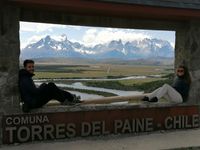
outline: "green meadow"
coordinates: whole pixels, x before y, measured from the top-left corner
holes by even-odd
[[[115,78],[131,76],[141,76],[146,75],[144,76],[157,75],[165,75],[173,72],[173,68],[170,66],[154,66],[134,65],[119,65],[107,64],[77,65],[68,65],[70,66],[64,65],[49,65],[45,64],[41,65],[36,64],[35,73],[36,74],[35,78],[72,78],[70,79],[77,78]],[[152,79],[147,79],[150,80]]]
[[[173,77],[173,70],[172,66],[142,65],[131,65],[101,64],[73,65],[43,64],[36,64],[35,69],[35,79],[47,79],[51,82],[51,79],[69,79],[67,80],[59,80],[55,82],[62,83],[71,84],[78,81],[87,86],[94,87],[99,87],[103,88],[120,90],[127,91],[139,91],[150,92],[166,83],[171,84]],[[65,88],[66,90],[70,90],[77,91],[90,94],[95,94],[105,96],[116,96],[112,93],[81,89],[83,90],[72,88]],[[146,76],[146,78],[141,79],[132,79],[108,81],[102,81],[94,80],[99,78],[112,79],[121,78],[125,77],[129,77],[132,76]],[[90,81],[80,81],[77,79],[94,79]],[[160,77],[156,77],[152,75],[160,75]]]

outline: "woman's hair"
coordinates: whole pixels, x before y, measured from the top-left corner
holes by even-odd
[[[190,85],[191,83],[191,79],[188,68],[184,65],[179,65],[178,68],[183,68],[184,69],[184,73],[183,77],[186,82]]]

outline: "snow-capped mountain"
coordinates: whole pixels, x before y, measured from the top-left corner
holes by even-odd
[[[62,35],[59,39],[54,39],[49,36],[47,36],[36,42],[28,45],[21,51],[21,58],[25,59],[26,58],[38,58],[47,57],[45,58],[52,57],[72,57],[91,58],[102,59],[109,58],[132,59],[136,59],[156,57],[172,57],[174,56],[174,52],[173,48],[169,42],[167,41],[162,40],[158,39],[148,39],[146,38],[142,40],[137,40],[133,41],[123,42],[120,40],[116,41],[114,40],[109,42],[105,44],[99,44],[92,47],[89,47],[79,43],[80,42],[72,42],[68,40],[66,35]]]

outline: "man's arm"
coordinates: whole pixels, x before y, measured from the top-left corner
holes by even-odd
[[[36,87],[32,79],[28,78],[25,78],[21,80],[21,88],[24,89],[25,89],[31,93],[35,95],[39,94],[40,90]]]

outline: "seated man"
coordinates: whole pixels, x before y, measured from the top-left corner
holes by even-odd
[[[23,103],[22,108],[24,112],[28,112],[30,109],[39,108],[41,107],[53,99],[58,100],[61,104],[66,105],[71,105],[82,102],[80,100],[80,96],[78,97],[66,91],[59,89],[54,83],[50,83],[46,84],[46,83],[41,84],[38,88],[36,87],[32,78],[34,75],[34,61],[32,60],[25,60],[23,66],[24,64],[24,69],[21,69],[19,72],[19,88],[21,96],[21,98]]]

